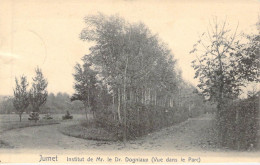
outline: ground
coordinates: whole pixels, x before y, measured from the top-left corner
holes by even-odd
[[[209,152],[228,151],[228,149],[218,149],[215,145],[215,138],[214,131],[212,127],[212,115],[204,115],[199,117],[190,119],[184,122],[161,130],[135,140],[128,141],[125,146],[122,142],[108,142],[100,141],[88,140],[72,137],[63,134],[58,130],[68,126],[74,124],[80,120],[75,119],[68,121],[61,121],[60,124],[39,126],[22,128],[15,129],[6,131],[1,135],[0,140],[5,143],[9,145],[9,148],[18,149],[54,149],[54,150],[59,149],[84,150],[124,150],[169,151],[198,151]]]

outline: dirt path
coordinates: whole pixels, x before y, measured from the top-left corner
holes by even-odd
[[[114,149],[118,150],[122,149],[139,150],[162,150],[177,151],[181,150],[185,151],[204,150],[214,150],[214,146],[212,141],[210,141],[211,133],[211,129],[210,125],[212,117],[207,115],[201,117],[190,119],[187,121],[182,123],[162,130],[148,135],[137,140],[131,141],[128,142],[125,147],[121,142],[102,142],[87,140],[71,137],[64,135],[58,131],[59,127],[64,126],[64,124],[70,124],[70,122],[64,123],[61,125],[52,125],[35,127],[31,127],[13,130],[5,132],[0,138],[15,148],[26,149],[26,148],[35,149],[75,149],[79,150],[84,149],[88,149],[109,150]]]
[[[196,118],[190,119],[187,121],[174,126],[169,127],[157,132],[155,132],[135,141],[129,142],[128,146],[129,148],[149,150],[164,151],[168,150],[171,151],[194,151],[194,150],[198,151],[215,150],[214,141],[214,136],[213,131],[211,125],[212,117],[208,115],[204,115],[204,116]],[[213,141],[212,139],[213,136]]]

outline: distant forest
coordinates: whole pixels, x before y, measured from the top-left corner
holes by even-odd
[[[59,92],[55,95],[54,93],[49,93],[48,96],[46,104],[45,104],[40,108],[42,114],[50,113],[51,114],[63,114],[67,112],[65,111],[68,111],[72,113],[85,113],[84,106],[82,102],[77,100],[71,102],[71,97],[70,95],[66,93]],[[187,89],[183,89],[182,94],[180,91],[180,98],[182,98],[182,102],[180,104],[187,106],[187,107],[190,111],[190,116],[196,116],[201,113],[210,112],[214,111],[213,110],[212,108],[209,104],[207,108],[198,110],[201,112],[195,111],[191,111],[197,106],[202,106],[199,104],[206,104],[201,102],[201,98],[197,97],[199,95],[192,93],[192,90]],[[2,96],[4,95],[0,96],[0,114],[6,114],[17,113],[13,105],[13,97],[11,96]],[[30,104],[30,106],[26,109],[25,113],[29,113],[33,111],[33,109]],[[184,93],[184,91],[190,91],[190,94]],[[190,99],[193,102],[188,103]],[[194,88],[195,87],[190,86],[190,88]]]
[[[45,114],[48,113],[55,114],[64,113],[67,111],[69,111],[75,113],[84,113],[83,106],[83,104],[79,101],[75,101],[71,102],[70,99],[70,95],[66,93],[62,93],[60,92],[56,94],[56,95],[52,93],[48,94],[47,102],[39,109],[41,109],[41,113]],[[13,104],[13,97],[9,96],[0,96],[0,114],[8,114],[15,113],[17,112],[14,107]],[[28,113],[32,112],[32,108],[31,105],[26,109],[26,113]]]

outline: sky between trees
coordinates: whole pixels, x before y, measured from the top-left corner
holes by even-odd
[[[208,1],[204,0],[192,1],[172,1],[168,0],[158,1],[153,0],[148,2],[144,0],[138,1],[121,1],[117,0],[109,1],[77,1],[71,0],[65,1],[54,1],[46,0],[37,3],[31,0],[15,0],[11,1],[3,0],[0,3],[0,90],[0,95],[12,95],[14,84],[15,86],[15,76],[19,76],[25,73],[30,83],[34,73],[34,68],[38,65],[42,70],[49,83],[48,91],[56,93],[61,92],[73,93],[73,81],[74,66],[88,51],[90,43],[84,42],[79,39],[79,35],[81,31],[85,26],[83,20],[84,16],[100,12],[106,15],[118,14],[130,22],[137,22],[142,21],[154,33],[158,33],[160,39],[168,44],[178,62],[178,68],[182,71],[184,80],[196,85],[198,81],[193,79],[195,73],[191,66],[191,62],[195,57],[189,54],[193,45],[198,39],[199,35],[205,31],[208,26],[209,21],[213,16],[217,16],[221,20],[227,19],[229,27],[234,29],[239,22],[239,27],[238,31],[242,31],[246,33],[251,33],[255,31],[255,27],[260,11],[260,3],[256,0],[252,0],[226,1],[222,0]]]

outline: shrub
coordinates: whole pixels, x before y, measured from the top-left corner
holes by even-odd
[[[71,116],[68,110],[67,113],[63,116],[62,117],[63,120],[72,119],[73,119],[73,118],[72,114]]]
[[[39,113],[37,112],[31,112],[29,116],[28,120],[34,120],[35,122],[39,120],[40,116],[39,118]]]
[[[223,126],[221,131],[223,131],[222,133],[224,137],[222,140],[222,145],[229,148],[239,150],[244,150],[248,149],[252,147],[257,147],[258,142],[256,141],[258,140],[257,133],[259,125],[258,121],[259,111],[259,97],[255,96],[250,98],[233,102],[226,106],[225,108],[225,112],[222,117],[224,121],[225,125]]]
[[[117,136],[117,139],[122,140],[122,126],[119,122],[119,121],[115,119],[113,113],[111,111],[105,110],[102,112],[97,112],[94,120],[95,124],[96,127],[100,127],[105,129],[110,132],[114,132]]]

